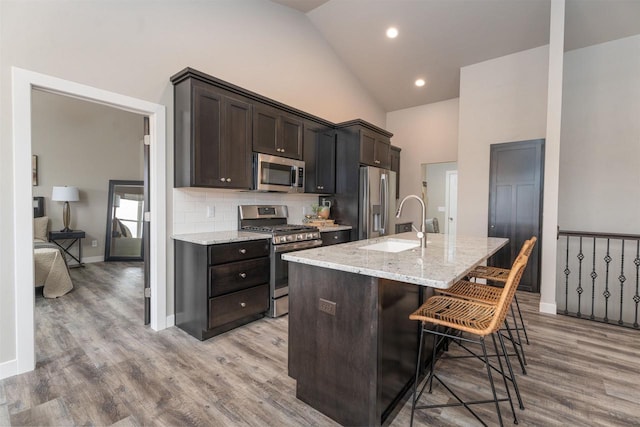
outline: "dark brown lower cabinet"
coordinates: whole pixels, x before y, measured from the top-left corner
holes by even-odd
[[[198,339],[204,340],[264,316],[269,306],[269,240],[262,240],[213,245],[204,245],[175,240],[175,303],[176,325]]]
[[[378,426],[394,416],[407,392],[412,385],[419,341],[419,323],[409,320],[409,316],[433,290],[420,286],[357,274],[290,262],[289,267],[289,375],[296,380],[296,397],[343,425],[357,425]],[[426,356],[431,354],[431,343],[427,342],[423,351]]]

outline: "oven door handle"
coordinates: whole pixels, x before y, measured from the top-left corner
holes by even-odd
[[[273,249],[274,253],[279,253],[297,250],[306,249],[322,246],[322,239],[316,239],[316,240],[296,242],[289,243],[277,245],[273,245]]]

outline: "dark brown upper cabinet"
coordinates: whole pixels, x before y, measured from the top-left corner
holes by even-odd
[[[303,142],[303,121],[299,118],[285,112],[269,106],[256,103],[254,107],[253,130],[253,150],[257,152],[302,160]]]
[[[387,169],[390,168],[390,138],[367,129],[360,129],[360,163]]]
[[[210,187],[217,188],[250,189],[252,184],[251,165],[252,119],[252,108],[250,103],[240,97],[234,96],[225,91],[193,78],[187,78],[174,85],[175,121],[174,158],[175,165],[174,178],[174,187]]]
[[[390,170],[396,172],[396,198],[399,198],[400,192],[400,156],[401,148],[391,145],[390,148]]]
[[[304,158],[306,170],[305,175],[305,192],[309,193],[330,194],[335,193],[336,165],[336,132],[331,128],[320,126],[311,122],[305,122],[304,129]]]

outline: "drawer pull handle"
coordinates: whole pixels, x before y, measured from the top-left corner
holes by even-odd
[[[240,278],[244,279],[247,276],[246,273],[242,272],[244,273],[239,273]]]
[[[246,307],[246,303],[245,302],[241,302],[240,305],[243,309],[244,308]]]
[[[242,248],[243,249],[239,249],[239,253],[244,254],[246,254],[246,249]]]

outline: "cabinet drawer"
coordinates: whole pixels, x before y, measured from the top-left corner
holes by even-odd
[[[255,241],[248,241],[231,243],[227,244],[213,245],[209,246],[208,259],[209,265],[213,265],[218,264],[255,258],[264,257],[269,255],[269,240],[257,240]]]
[[[266,284],[218,297],[209,299],[209,308],[208,327],[211,329],[243,318],[244,317],[266,312],[269,306],[268,285]]]
[[[244,289],[269,282],[269,274],[270,270],[269,258],[259,258],[255,259],[230,263],[209,267],[209,296],[213,297]]]
[[[341,231],[325,232],[321,233],[321,238],[324,246],[342,243],[349,242],[350,240],[350,234],[351,230],[339,230]]]

